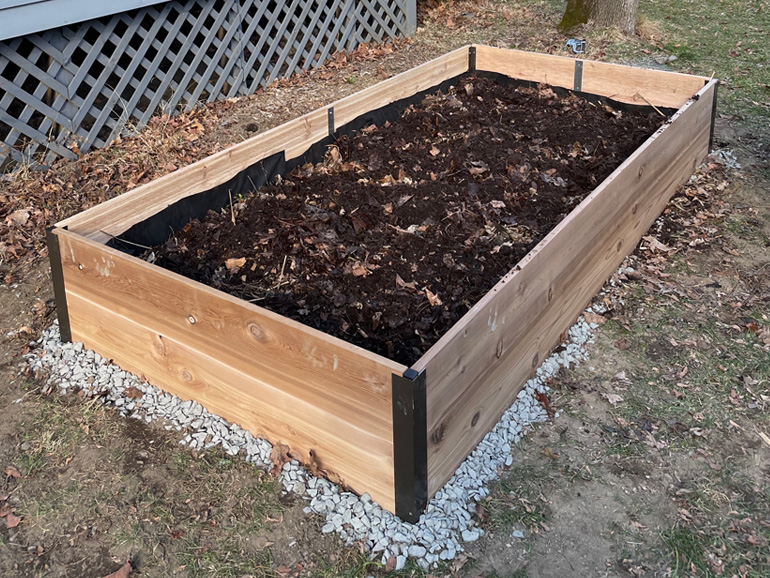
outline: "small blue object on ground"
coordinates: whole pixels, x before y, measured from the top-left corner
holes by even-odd
[[[572,38],[574,39],[569,39],[566,43],[567,46],[571,47],[573,53],[578,54],[585,53],[586,40],[582,39],[576,39]]]

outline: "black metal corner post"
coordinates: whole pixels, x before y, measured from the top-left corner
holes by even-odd
[[[582,92],[583,65],[583,61],[576,58],[574,71],[573,90],[576,92]]]
[[[476,63],[477,55],[477,51],[475,46],[469,46],[469,67],[468,72],[471,74],[475,74],[477,71],[477,61]]]
[[[714,88],[711,121],[709,143],[709,151],[710,153],[713,149],[715,128],[715,124],[717,111],[717,100],[719,81],[716,81]]]
[[[328,129],[328,134],[330,137],[334,137],[335,131],[334,107],[330,107],[327,111]]]
[[[48,248],[54,294],[59,326],[60,337],[63,342],[72,342],[70,322],[66,297],[63,274],[61,257],[58,237],[53,231],[55,227],[49,227],[46,231],[46,240]]]
[[[411,523],[417,522],[427,506],[428,496],[427,473],[427,416],[426,393],[426,371],[418,372],[412,369],[407,369],[402,376],[394,374],[392,380],[395,506],[395,514],[404,521]]]

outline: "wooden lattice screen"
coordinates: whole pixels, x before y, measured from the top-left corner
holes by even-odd
[[[24,163],[47,163],[60,156],[73,157],[73,142],[82,151],[107,144],[129,127],[141,127],[159,110],[169,112],[226,97],[251,94],[259,87],[299,70],[319,66],[333,51],[352,49],[361,42],[379,41],[414,32],[417,0],[178,0],[0,42],[0,167],[12,160]]]

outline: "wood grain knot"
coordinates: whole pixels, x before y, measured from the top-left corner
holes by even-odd
[[[553,289],[551,288],[549,288],[548,293],[548,297],[547,295],[548,302],[552,301],[553,297]]]
[[[539,357],[538,353],[535,353],[535,354],[532,361],[532,366],[533,368],[537,368],[539,364]]]
[[[475,427],[477,425],[480,418],[480,412],[477,411],[474,415],[471,422],[471,427]]]
[[[184,370],[182,373],[182,378],[187,382],[192,382],[193,380],[193,375],[188,370]]]
[[[622,245],[622,241],[618,241],[616,248],[616,251],[619,252],[621,251]]]
[[[501,357],[503,350],[503,340],[501,339],[497,342],[496,351],[496,357],[499,359]]]
[[[638,173],[638,177],[641,178],[643,174],[645,169],[645,165],[642,165],[639,169]]]
[[[254,323],[250,323],[248,326],[248,330],[251,336],[260,341],[264,339],[265,335],[263,330],[258,324]]]
[[[444,422],[442,422],[431,432],[430,437],[430,442],[434,445],[440,444],[443,439],[445,434],[446,426]]]
[[[635,215],[638,209],[638,205],[639,204],[635,203],[632,208],[631,211],[633,215]]]

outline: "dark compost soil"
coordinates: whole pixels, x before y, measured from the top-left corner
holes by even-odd
[[[549,88],[515,88],[501,86],[489,79],[467,77],[443,94],[428,96],[418,105],[409,107],[395,123],[381,127],[371,126],[329,148],[323,164],[298,168],[278,184],[268,185],[243,199],[244,190],[220,213],[210,212],[201,220],[192,221],[149,257],[159,265],[410,366],[591,191],[665,121],[658,113],[637,110],[620,112],[601,102],[590,102],[574,95],[558,96]]]

